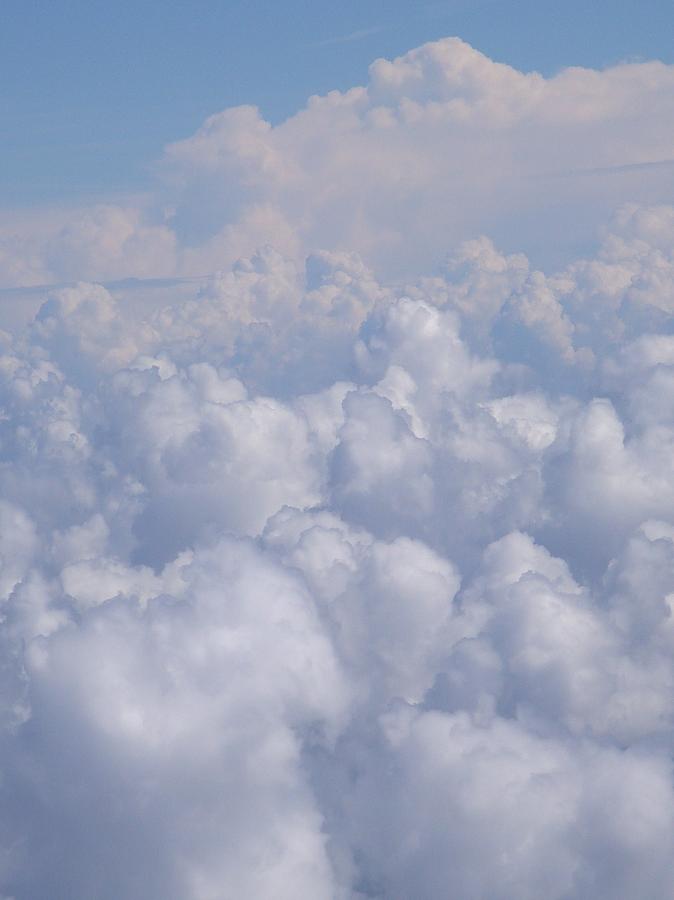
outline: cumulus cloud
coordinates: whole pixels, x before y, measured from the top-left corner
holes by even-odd
[[[273,128],[252,108],[213,116],[194,137],[168,148],[162,167],[167,215],[112,210],[81,213],[27,250],[19,236],[3,244],[15,276],[90,279],[48,291],[28,327],[0,334],[0,892],[9,899],[220,900],[227,898],[388,898],[665,900],[674,894],[674,786],[670,764],[674,734],[674,336],[674,207],[649,195],[663,168],[614,169],[667,156],[674,77],[664,64],[623,65],[606,71],[567,70],[548,80],[494,63],[459,41],[449,39],[373,65],[368,86],[311,100],[297,116]],[[117,274],[185,271],[216,270],[184,297],[167,287],[159,302],[137,308],[95,280]],[[571,255],[579,215],[595,234],[593,247]]]
[[[267,243],[296,261],[317,249],[358,251],[367,263],[388,278],[419,277],[461,241],[487,235],[511,254],[525,250],[537,265],[562,265],[590,246],[598,229],[620,203],[673,203],[674,67],[657,62],[619,64],[603,71],[570,67],[549,78],[495,62],[456,37],[423,45],[394,60],[375,60],[365,86],[311,98],[300,112],[273,127],[252,105],[227,109],[208,118],[194,135],[168,146],[156,167],[156,179],[143,197],[81,209],[10,219],[0,225],[0,276],[5,286],[74,280],[205,274],[230,265]]]

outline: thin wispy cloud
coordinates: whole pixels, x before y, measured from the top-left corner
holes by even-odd
[[[388,25],[379,25],[357,30],[345,35],[330,37],[310,44],[309,46],[316,47],[328,46],[358,42],[390,30],[392,26]]]
[[[644,172],[670,169],[674,167],[674,159],[663,159],[661,160],[647,161],[631,163],[624,163],[607,166],[570,170],[569,172],[557,173],[563,176],[587,176],[607,174],[618,174],[636,172]]]

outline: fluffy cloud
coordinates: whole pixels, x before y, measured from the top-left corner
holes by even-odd
[[[175,202],[175,226],[181,235],[199,234],[199,246],[186,252],[192,264],[232,253],[232,236],[257,230],[257,242],[275,235],[291,251],[286,234],[295,236],[302,246],[357,246],[368,261],[395,274],[415,271],[436,261],[455,241],[485,232],[510,245],[514,230],[521,246],[549,261],[552,240],[570,249],[569,226],[573,223],[576,244],[580,227],[587,242],[598,222],[620,199],[653,202],[665,185],[662,172],[647,165],[671,159],[673,69],[658,63],[623,65],[601,72],[571,68],[548,80],[535,73],[525,74],[492,61],[456,38],[421,47],[393,61],[379,60],[371,66],[369,83],[364,87],[311,99],[305,110],[273,129],[254,108],[239,108],[211,117],[196,135],[167,149],[163,165]]]
[[[455,37],[416,48],[398,59],[374,61],[365,86],[313,98],[295,115],[274,127],[253,107],[237,107],[212,115],[193,136],[167,147],[157,167],[155,182],[145,196],[92,208],[6,221],[0,229],[0,273],[6,285],[72,280],[204,274],[230,265],[269,242],[287,257],[298,259],[319,248],[358,250],[368,264],[388,277],[418,277],[461,241],[486,234],[510,252],[526,250],[539,265],[561,264],[592,243],[596,230],[620,203],[654,204],[674,201],[671,183],[674,106],[674,67],[655,62],[622,64],[600,71],[572,67],[546,79],[493,61]]]
[[[664,168],[619,168],[664,159],[671,134],[674,75],[662,64],[623,65],[604,72],[571,69],[547,80],[494,63],[460,42],[450,39],[373,66],[368,87],[312,100],[297,116],[273,128],[252,109],[231,110],[210,119],[195,137],[169,148],[162,166],[167,216],[107,209],[39,233],[23,262],[20,236],[11,245],[12,272],[35,278],[94,277],[218,269],[198,286],[164,290],[158,302],[133,307],[121,291],[85,281],[47,293],[29,326],[0,336],[0,894],[13,898],[224,900],[228,898],[388,898],[665,900],[674,894],[674,786],[670,764],[674,734],[674,337],[674,207],[646,202]],[[569,254],[579,216],[602,224],[591,252]]]

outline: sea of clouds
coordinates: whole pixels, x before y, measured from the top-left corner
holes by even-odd
[[[195,136],[166,149],[152,194],[129,205],[50,213],[39,228],[27,221],[3,225],[0,266],[5,283],[212,274],[184,300],[169,284],[149,309],[90,281],[49,292],[27,328],[0,334],[0,894],[4,900],[541,900],[667,900],[674,895],[674,205],[674,68],[657,63],[622,65],[602,72],[569,68],[549,80],[495,63],[454,38],[372,65],[369,86],[313,99],[293,118],[272,128],[252,107],[229,110],[209,119]]]

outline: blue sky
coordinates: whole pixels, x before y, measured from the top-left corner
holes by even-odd
[[[624,60],[657,58],[674,62],[672,0],[626,0],[622,3],[538,0],[419,3],[365,0],[332,3],[291,0],[287,2],[190,2],[63,0],[47,3],[36,0],[4,0],[0,33],[0,72],[4,134],[0,147],[0,204],[5,208],[75,202],[143,188],[148,181],[148,170],[167,142],[190,135],[207,115],[235,104],[258,104],[267,118],[276,123],[300,108],[308,95],[365,82],[368,64],[378,56],[393,57],[430,40],[455,33],[489,56],[524,70],[536,69],[548,75],[568,64],[601,67]]]

